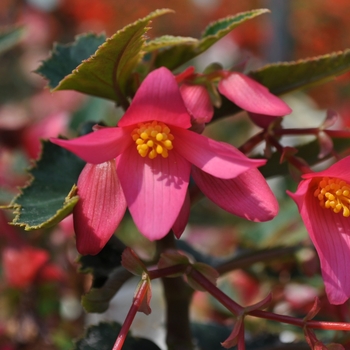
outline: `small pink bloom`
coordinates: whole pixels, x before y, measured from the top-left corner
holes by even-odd
[[[22,140],[25,150],[30,158],[35,159],[39,157],[41,150],[41,146],[40,139],[48,139],[46,138],[57,136],[66,132],[68,128],[69,115],[65,112],[60,112],[53,114],[49,115],[38,122],[26,128],[26,129],[23,133]]]
[[[349,183],[350,173],[350,157],[346,157],[333,165],[326,170],[315,173],[309,173],[302,176],[304,180],[301,181],[295,194],[288,192],[298,206],[302,218],[320,259],[321,269],[327,295],[331,304],[343,304],[350,296],[350,282],[348,274],[350,267],[350,212],[349,208],[350,196],[350,187]]]
[[[252,218],[259,221],[271,219],[271,212],[277,212],[275,198],[271,199],[269,189],[265,187],[266,193],[261,197],[252,195],[248,182],[262,181],[263,177],[258,171],[250,173],[250,181],[238,180],[241,186],[236,197],[241,202],[236,202],[237,210],[228,205],[230,198],[221,191],[216,196],[215,179],[220,189],[222,180],[232,181],[224,184],[228,186],[233,183],[234,179],[244,173],[264,164],[266,160],[251,160],[245,156],[232,146],[218,142],[188,130],[191,126],[191,118],[184,103],[173,74],[165,68],[159,68],[148,75],[139,88],[129,108],[119,122],[117,127],[99,129],[92,133],[73,140],[52,139],[51,141],[71,151],[89,163],[88,168],[91,173],[85,175],[85,168],[79,179],[77,192],[82,199],[74,213],[79,219],[75,220],[76,229],[85,237],[89,235],[93,238],[84,240],[84,253],[97,254],[103,244],[96,244],[101,237],[103,242],[112,234],[125,210],[124,198],[136,225],[142,234],[151,240],[163,238],[173,227],[179,237],[184,226],[184,218],[188,216],[189,206],[185,201],[191,170],[200,181],[198,185],[206,193],[211,194],[211,199],[225,204],[230,211],[239,211],[244,216],[246,211],[253,210]],[[263,211],[259,215],[255,213],[251,200]],[[114,183],[114,189],[106,188],[110,182]],[[112,164],[116,158],[116,171]],[[101,165],[105,169],[96,169]],[[101,218],[92,218],[99,214]],[[101,178],[104,183],[98,184]],[[96,185],[99,189],[91,189]],[[267,204],[259,205],[267,200]],[[116,184],[120,181],[121,188]]]
[[[290,108],[284,101],[269,92],[267,88],[251,78],[241,73],[235,72],[226,72],[226,77],[219,82],[218,89],[220,93],[241,108],[249,113],[254,123],[261,127],[266,128],[271,121],[276,117],[281,117],[290,114],[292,110]]]
[[[195,131],[203,131],[206,123],[210,122],[214,114],[214,110],[213,106],[211,102],[210,96],[205,86],[201,85],[193,85],[184,83],[180,87],[180,92],[184,102],[191,117],[192,127],[192,131],[196,127]]]

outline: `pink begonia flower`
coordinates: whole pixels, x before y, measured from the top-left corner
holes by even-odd
[[[267,128],[270,123],[277,117],[281,117],[289,114],[293,111],[283,100],[269,92],[267,88],[251,78],[241,73],[226,71],[220,71],[223,76],[218,85],[219,92],[239,107],[248,112],[251,119],[255,124],[263,128]],[[180,85],[180,91],[186,106],[193,120],[204,128],[204,124],[210,122],[214,114],[214,110],[211,101],[209,93],[204,85],[191,84],[191,81],[201,74],[194,73],[194,67],[190,67],[175,77],[177,81]]]
[[[290,114],[292,111],[290,107],[282,100],[278,97],[269,92],[267,88],[251,78],[241,73],[235,72],[227,72],[227,76],[219,82],[218,88],[219,92],[231,101],[244,110],[247,111],[250,117],[255,124],[265,129],[276,117],[281,117]]]
[[[138,89],[130,106],[116,127],[102,128],[73,140],[51,139],[52,142],[69,150],[88,162],[78,180],[78,194],[80,198],[74,212],[75,228],[80,252],[86,254],[96,254],[112,235],[119,223],[127,206],[139,231],[151,241],[164,237],[172,228],[177,237],[180,236],[187,220],[189,209],[189,201],[187,194],[191,168],[201,190],[226,210],[257,221],[269,220],[277,214],[278,205],[263,177],[255,168],[264,164],[266,160],[253,160],[248,158],[232,146],[213,140],[186,129],[191,127],[191,119],[182,99],[177,83],[172,73],[167,68],[159,68],[148,75]],[[249,179],[240,176],[249,171]],[[234,183],[237,177],[238,184]]]
[[[350,281],[349,277],[350,263],[350,188],[349,180],[350,178],[350,157],[346,157],[333,165],[326,170],[319,172],[304,174],[295,194],[287,192],[297,204],[300,213],[310,237],[317,251],[320,261],[322,276],[324,281],[326,293],[331,304],[343,304],[350,296]]]

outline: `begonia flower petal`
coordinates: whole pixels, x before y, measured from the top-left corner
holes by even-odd
[[[204,136],[191,131],[173,127],[171,130],[174,136],[173,144],[175,150],[190,162],[202,170],[216,177],[227,179],[233,178],[237,176],[251,168],[255,168],[265,164],[267,160],[261,159],[250,159],[243,154],[231,145],[215,141]]]
[[[257,169],[252,168],[232,179],[220,179],[212,176],[202,171],[193,165],[191,173],[196,183],[206,197],[223,209],[237,216],[256,222],[261,222],[271,220],[277,215],[279,207],[275,197],[262,174]]]
[[[197,123],[208,123],[212,118],[214,113],[214,109],[211,101],[210,96],[207,90],[204,86],[200,85],[194,85],[182,84],[180,87],[180,92],[187,108],[189,112],[193,118]]]
[[[248,112],[248,114],[250,118],[253,122],[256,125],[264,129],[268,128],[269,125],[278,118],[279,118],[279,116],[275,116],[259,114]]]
[[[78,194],[80,198],[73,211],[74,225],[76,236],[77,249],[79,253],[84,255],[88,254],[93,255],[97,254],[105,245],[113,234],[122,219],[126,209],[126,202],[116,171],[115,161],[113,160],[96,165],[87,163],[79,176],[78,183]]]
[[[336,214],[329,209],[322,208],[319,203],[318,199],[314,197],[313,190],[309,188],[312,178],[301,182],[295,194],[286,192],[291,196],[298,206],[303,221],[311,239],[317,251],[320,261],[322,274],[328,299],[331,304],[343,304],[350,296],[350,281],[349,277],[350,263],[350,223],[349,218],[345,218],[341,213]],[[313,176],[317,175],[320,173],[314,173]]]
[[[188,222],[189,217],[190,213],[190,199],[188,191],[187,191],[184,203],[183,204],[177,219],[176,220],[172,228],[172,230],[174,234],[177,238],[180,238],[185,229]]]
[[[341,179],[348,183],[349,183],[350,175],[350,156],[348,156],[338,161],[325,170],[317,172],[318,173],[308,173],[301,176],[305,179],[308,179],[316,177],[333,177]]]
[[[136,225],[141,233],[150,240],[162,239],[171,229],[180,212],[182,206],[184,202],[189,181],[190,171],[190,164],[173,150],[169,152],[168,158],[163,158],[159,156],[154,159],[144,158],[137,153],[136,148],[131,147],[121,155],[117,168],[117,172],[120,179],[130,212]]]
[[[167,69],[163,67],[150,73],[141,84],[134,97],[130,106],[120,120],[118,126],[123,127],[154,120],[181,127],[186,129],[191,127],[190,117],[181,96],[177,83],[173,74]]]
[[[281,99],[269,92],[267,88],[251,78],[241,73],[233,72],[227,77],[223,79],[219,82],[218,89],[220,93],[236,104],[236,105],[249,112],[260,114],[276,116],[283,116],[291,113],[291,108]]]
[[[93,164],[97,164],[105,162],[115,158],[129,146],[133,141],[131,137],[131,132],[130,128],[119,128],[113,127],[109,128],[107,127],[71,140],[67,140],[55,138],[50,139],[51,142],[64,148],[70,151],[87,162]]]

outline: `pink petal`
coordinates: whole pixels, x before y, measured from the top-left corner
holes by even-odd
[[[212,118],[214,113],[214,109],[211,101],[210,96],[207,90],[204,86],[200,85],[193,85],[183,84],[180,86],[180,90],[182,97],[189,112],[197,124],[198,123],[208,123]]]
[[[150,240],[155,240],[164,237],[171,229],[180,212],[182,206],[184,202],[188,185],[190,173],[190,164],[173,150],[169,152],[168,158],[163,158],[159,155],[156,159],[143,158],[139,155],[134,147],[130,147],[127,151],[122,154],[118,163],[117,170],[128,205],[129,209],[134,221],[140,232]]]
[[[179,214],[172,228],[172,230],[175,236],[179,239],[184,231],[188,222],[189,217],[190,213],[190,199],[188,191],[187,192],[185,198],[185,200],[183,204]]]
[[[194,180],[205,196],[211,200],[221,208],[235,215],[251,221],[259,222],[271,220],[277,215],[279,207],[276,199],[265,179],[257,169],[253,168],[246,171],[233,179],[219,179],[208,174],[193,166],[192,173]]]
[[[172,127],[171,130],[174,136],[173,144],[175,150],[190,162],[202,170],[216,177],[227,179],[233,178],[248,170],[265,164],[266,160],[261,159],[257,160],[250,159],[243,154],[231,145],[215,141],[202,135],[200,135],[191,131]]]
[[[184,128],[191,127],[190,117],[184,104],[177,84],[174,75],[167,69],[163,67],[152,72],[147,76],[138,89],[130,106],[124,115],[119,121],[118,126],[123,127],[137,124],[138,123],[156,120],[162,122]]]
[[[269,92],[267,88],[256,81],[241,73],[233,72],[228,77],[221,80],[218,86],[219,92],[244,110],[255,113],[260,114],[276,116],[282,116],[292,113],[290,107],[282,100]]]
[[[105,162],[115,158],[127,148],[133,141],[131,135],[131,128],[120,128],[112,127],[110,128],[103,128],[83,136],[70,140],[66,140],[54,138],[49,139],[51,142],[64,148],[70,151],[89,163],[96,164]]]
[[[316,177],[333,177],[341,179],[349,183],[350,173],[350,156],[348,156],[340,160],[328,168],[326,170],[315,173],[310,173],[302,175],[303,179],[308,179]]]
[[[295,194],[287,192],[298,205],[300,213],[310,237],[317,251],[320,261],[322,274],[328,299],[331,304],[343,304],[350,296],[350,282],[348,275],[350,268],[350,231],[349,218],[345,218],[341,213],[336,214],[330,210],[322,208],[319,203],[318,199],[313,196],[313,190],[309,188],[312,179],[301,182]]]
[[[278,118],[279,118],[279,116],[275,116],[259,114],[248,112],[248,114],[250,118],[253,122],[256,125],[264,129],[268,128],[269,125]]]
[[[113,234],[122,219],[126,209],[126,202],[116,171],[115,161],[113,160],[96,165],[87,163],[78,179],[78,194],[80,198],[73,211],[75,234],[76,232],[77,249],[79,253],[84,255],[88,254],[93,255],[97,254],[102,249]]]

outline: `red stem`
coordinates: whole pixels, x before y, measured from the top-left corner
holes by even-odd
[[[149,287],[147,279],[143,279],[141,284],[135,296],[134,297],[133,302],[128,313],[120,331],[112,350],[121,350],[132,323],[139,308],[146,294]]]
[[[243,313],[244,309],[244,308],[234,301],[219,289],[213,284],[204,276],[201,273],[194,269],[192,269],[190,273],[191,278],[192,278],[200,285],[219,301],[222,304],[229,310],[236,315],[239,315]]]
[[[248,315],[253,316],[289,324],[301,327],[308,327],[313,329],[332,330],[337,330],[350,331],[350,323],[338,322],[312,321],[308,321],[306,322],[302,319],[298,319],[290,316],[280,315],[265,311],[259,310],[254,310],[246,313]],[[235,302],[213,284],[204,276],[199,272],[192,268],[190,275],[195,281],[205,289],[213,296],[223,305],[229,310],[236,315],[242,314],[244,312],[244,308]]]
[[[247,315],[271,320],[289,324],[297,326],[302,327],[306,326],[313,329],[332,330],[337,330],[350,331],[350,323],[338,322],[313,321],[309,321],[305,322],[303,319],[299,319],[289,316],[284,315],[280,315],[265,311],[259,310],[254,310],[247,313]]]
[[[291,128],[287,129],[275,129],[273,130],[273,134],[277,136],[281,136],[308,135],[316,135],[321,131],[325,132],[328,136],[336,138],[349,138],[350,136],[350,130],[325,130],[327,129],[322,130],[318,128],[307,128],[303,129],[297,128]]]
[[[179,264],[177,265],[171,266],[169,267],[152,270],[148,270],[148,274],[150,279],[152,280],[158,278],[167,277],[172,275],[181,273],[182,274],[184,273],[187,267],[188,266],[183,264]]]

